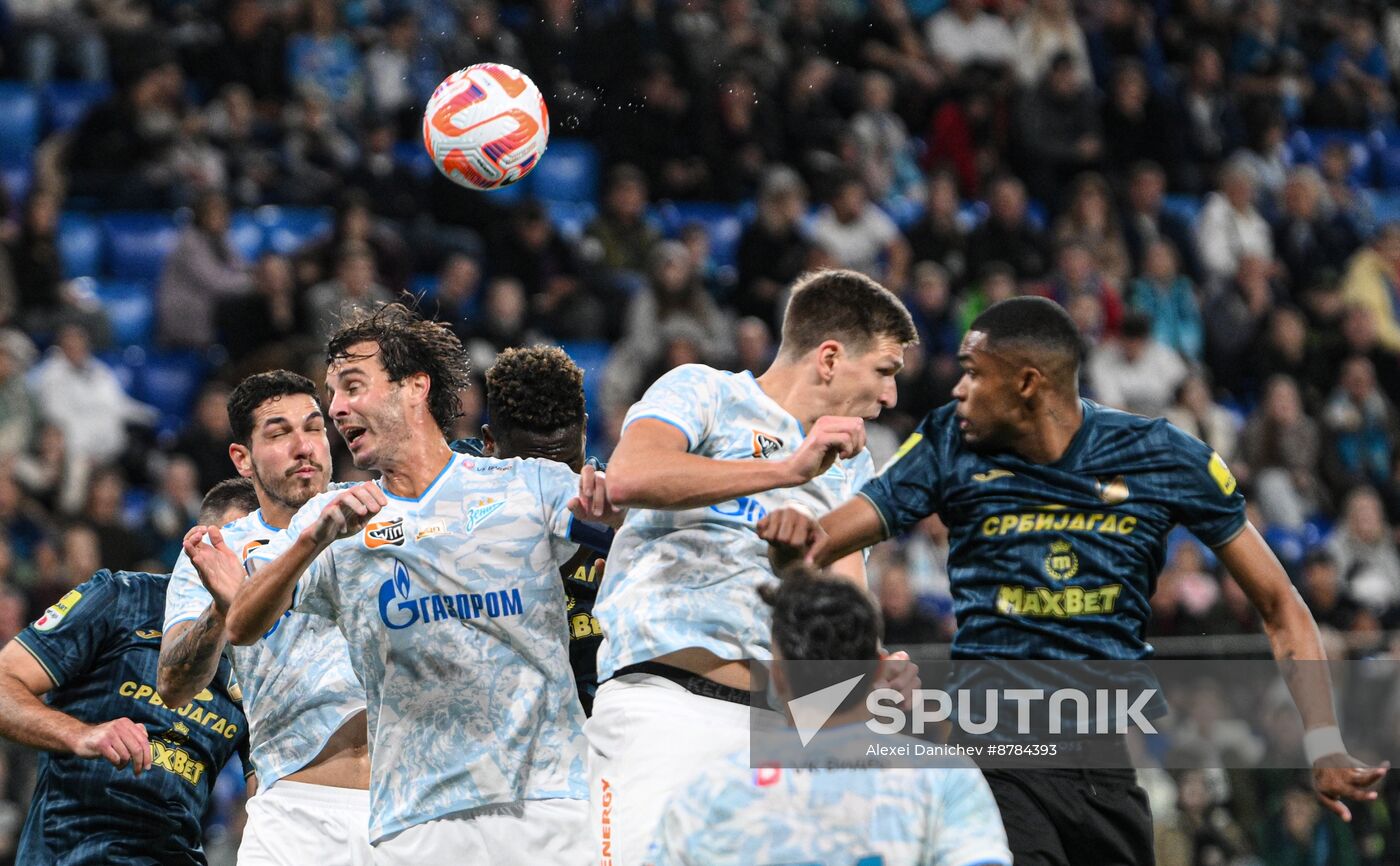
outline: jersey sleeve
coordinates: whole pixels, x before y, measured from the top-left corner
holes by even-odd
[[[887,537],[896,535],[938,510],[941,505],[941,471],[935,450],[937,440],[935,416],[931,414],[922,422],[881,470],[879,474],[860,489],[859,494],[874,506],[880,517]]]
[[[711,430],[717,411],[719,394],[715,377],[722,374],[702,365],[690,364],[681,366],[665,374],[648,388],[641,400],[630,408],[624,420],[623,429],[638,420],[649,418],[664,422],[678,429],[686,436],[688,450],[693,451]]]
[[[1164,423],[1172,452],[1177,456],[1176,467],[1169,482],[1175,518],[1205,544],[1213,548],[1222,546],[1235,538],[1243,530],[1246,520],[1244,498],[1232,473],[1222,458],[1201,441],[1179,429]]]
[[[104,570],[85,583],[67,593],[38,619],[19,633],[14,639],[37,660],[58,687],[89,669],[101,654],[105,644],[118,629],[122,599],[119,585],[111,573]]]
[[[187,554],[182,550],[176,562],[168,588],[166,597],[163,629],[167,631],[176,624],[193,620],[199,617],[212,602],[212,597],[204,586]]]
[[[579,494],[579,476],[566,465],[551,460],[533,459],[527,462],[526,478],[541,505],[544,521],[550,535],[555,558],[562,564],[574,555],[578,546],[573,533],[574,516],[568,508],[569,501]]]
[[[971,768],[949,769],[928,770],[924,780],[938,791],[940,808],[930,813],[931,823],[925,844],[928,850],[920,862],[934,866],[1011,866],[1012,860],[1000,813],[990,788],[979,770]]]
[[[333,618],[334,614],[331,604],[330,584],[333,574],[333,547],[326,549],[309,564],[294,586],[291,608],[301,612]],[[317,518],[338,491],[333,490],[309,501],[296,513],[286,530],[278,534],[267,544],[253,550],[244,564],[250,575],[288,550],[292,544]]]

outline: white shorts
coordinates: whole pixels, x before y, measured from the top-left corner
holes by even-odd
[[[369,791],[281,780],[249,800],[246,807],[248,817],[238,854],[238,866],[369,866],[373,862],[369,839]]]
[[[583,866],[589,862],[590,848],[587,824],[588,804],[582,800],[550,799],[521,801],[483,808],[414,826],[374,845],[373,863],[377,866],[427,866],[431,864],[488,864],[492,866]]]
[[[589,744],[590,818],[597,857],[592,861],[605,866],[638,866],[642,864],[669,798],[704,768],[749,749],[753,711],[748,706],[696,695],[670,680],[650,674],[630,674],[604,682],[596,695],[593,714],[584,727]],[[779,719],[775,713],[761,713],[766,723]]]

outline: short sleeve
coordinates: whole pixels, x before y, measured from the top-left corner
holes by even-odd
[[[163,629],[167,631],[174,625],[198,618],[212,602],[212,597],[204,586],[187,554],[182,551],[178,558],[169,583],[166,597]]]
[[[18,634],[15,639],[37,660],[57,687],[90,669],[101,654],[105,644],[119,628],[121,600],[119,584],[110,571],[102,570],[87,582],[70,591],[46,610],[41,617]]]
[[[689,450],[693,451],[708,434],[714,422],[718,403],[717,377],[723,374],[702,365],[690,364],[681,366],[665,374],[648,388],[641,400],[632,406],[624,420],[623,429],[636,421],[651,418],[674,426],[686,436]]]
[[[300,577],[293,589],[292,608],[300,612],[334,618],[329,587],[333,576],[333,544],[314,559]],[[311,525],[338,490],[314,498],[304,505],[294,516],[286,530],[278,534],[267,544],[253,550],[244,564],[250,576],[288,550],[299,535]]]
[[[1164,424],[1172,452],[1179,458],[1172,478],[1167,482],[1171,491],[1175,518],[1205,544],[1213,548],[1219,547],[1234,539],[1245,527],[1245,500],[1232,473],[1222,458],[1201,441],[1173,426]]]
[[[1010,866],[1012,860],[1000,812],[990,789],[979,769],[928,769],[923,780],[937,789],[941,808],[930,813],[934,824],[927,836],[926,844],[932,849],[919,861],[934,866]]]
[[[573,540],[571,531],[574,518],[568,507],[568,502],[578,494],[579,476],[565,464],[543,459],[533,459],[526,462],[525,476],[541,505],[544,522],[550,535],[554,556],[561,564],[573,556],[579,544]]]
[[[873,505],[879,514],[887,537],[896,535],[938,510],[941,505],[941,472],[935,449],[937,439],[935,415],[930,414],[901,446],[876,477],[861,488],[859,494]]]

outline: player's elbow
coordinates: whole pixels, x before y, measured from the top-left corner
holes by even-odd
[[[163,664],[158,672],[157,681],[157,693],[166,707],[183,707],[192,700],[197,691],[187,683],[178,682],[174,672],[167,670]]]
[[[609,465],[605,475],[605,480],[608,499],[617,508],[644,507],[654,505],[647,496],[648,488],[646,481],[630,462],[621,466]]]

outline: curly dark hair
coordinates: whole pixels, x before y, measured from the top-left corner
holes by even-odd
[[[350,348],[359,343],[369,342],[377,345],[379,359],[392,383],[418,373],[426,374],[430,379],[429,410],[440,429],[446,431],[461,413],[460,392],[470,386],[469,364],[466,351],[459,339],[447,325],[423,318],[419,313],[399,303],[386,303],[353,310],[342,319],[327,345],[326,360],[328,364],[368,357],[349,353]]]
[[[879,647],[883,626],[879,610],[871,595],[848,580],[802,563],[783,569],[778,583],[761,586],[758,591],[761,599],[772,608],[772,646],[780,653],[786,678],[795,695],[808,694],[856,675],[873,673],[879,664]],[[863,700],[869,689],[855,689],[839,708],[848,709]],[[810,664],[818,661],[831,664]]]
[[[304,376],[285,370],[274,370],[254,374],[243,379],[231,392],[227,400],[227,410],[233,441],[248,446],[252,435],[254,422],[253,417],[255,411],[267,400],[295,394],[309,395],[320,407],[320,402],[315,384]]]
[[[561,348],[549,346],[524,347],[503,350],[486,374],[486,405],[493,429],[504,432],[550,433],[583,424],[585,414],[585,399],[583,389],[583,372]]]

